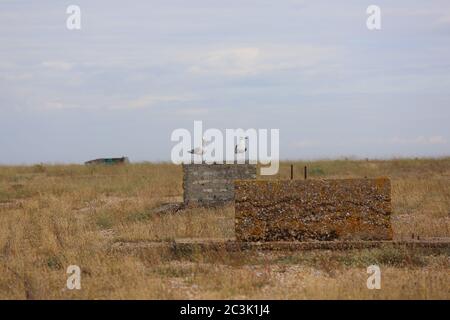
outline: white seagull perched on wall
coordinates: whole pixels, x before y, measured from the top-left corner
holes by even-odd
[[[206,153],[206,141],[203,137],[202,139],[202,145],[201,147],[197,147],[190,150],[188,152],[192,154],[198,155],[202,155]]]
[[[239,143],[235,146],[235,154],[245,153],[247,150],[245,140],[249,139],[247,138],[249,137],[240,137]]]

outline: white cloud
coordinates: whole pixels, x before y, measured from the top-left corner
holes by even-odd
[[[132,100],[126,101],[120,105],[111,107],[113,109],[135,109],[146,108],[151,107],[159,103],[170,102],[178,102],[189,101],[191,98],[187,96],[183,96],[157,95],[145,95],[138,98]]]
[[[204,73],[216,73],[228,75],[247,75],[256,72],[261,55],[260,49],[248,47],[249,48],[242,48],[228,49],[209,52],[200,57],[201,60],[195,65],[189,68],[190,72],[199,74]]]
[[[8,81],[20,81],[29,80],[33,78],[33,74],[29,72],[25,72],[23,73],[6,73],[0,76],[0,80],[1,79]]]
[[[46,61],[41,64],[43,67],[59,71],[68,71],[72,69],[72,64],[69,63],[64,61]]]
[[[441,27],[445,27],[450,26],[450,14],[445,14],[447,15],[442,15],[435,23],[435,25]]]
[[[428,143],[433,144],[446,144],[447,142],[447,141],[444,137],[440,136],[433,136],[428,139]]]
[[[11,69],[15,68],[16,67],[17,67],[15,63],[3,61],[0,61],[0,70]]]
[[[81,109],[85,109],[89,108],[87,104],[82,101],[76,100],[72,101],[69,99],[62,99],[58,98],[56,99],[47,101],[42,104],[42,108],[39,109],[41,110],[45,110],[49,111],[58,110]]]
[[[295,148],[302,149],[300,148],[305,148],[317,145],[319,144],[319,142],[314,140],[298,140],[300,141],[295,141],[290,144],[290,147]]]
[[[447,141],[444,137],[440,136],[433,136],[427,137],[423,136],[419,136],[415,138],[405,138],[395,137],[389,140],[389,143],[394,144],[408,144],[427,145],[432,145],[445,144],[448,142]]]
[[[190,116],[203,115],[208,113],[208,109],[206,108],[180,108],[175,110],[175,114],[177,115],[184,116]]]
[[[56,97],[53,99],[46,101],[37,102],[36,105],[41,106],[41,109],[50,111],[53,110],[76,109],[119,110],[134,110],[154,107],[162,103],[190,101],[194,97],[186,95],[171,96],[169,95],[144,95],[134,99],[127,99],[121,96],[112,96],[104,97],[100,102],[98,96],[68,97]],[[191,110],[187,109],[186,114],[190,112],[193,113],[197,112],[198,114],[202,109],[193,109]],[[95,106],[92,102],[94,100],[99,101]]]
[[[433,17],[442,13],[440,9],[428,7],[423,7],[419,8],[417,7],[401,6],[403,7],[389,8],[390,7],[383,8],[382,6],[382,13],[390,16],[397,17],[425,17],[429,16]]]
[[[65,109],[64,104],[60,101],[47,101],[49,102],[45,103],[45,109],[54,110],[56,110]]]
[[[271,71],[307,68],[316,66],[325,61],[336,61],[338,53],[338,49],[333,47],[302,45],[287,45],[279,46],[238,47],[215,50],[211,50],[204,53],[198,53],[186,55],[182,58],[195,62],[189,67],[188,71],[195,74],[214,74],[232,76],[238,76],[253,75]]]

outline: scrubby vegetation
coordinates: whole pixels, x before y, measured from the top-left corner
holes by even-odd
[[[181,167],[170,164],[133,164],[115,167],[66,165],[0,166],[0,299],[62,299],[143,298],[147,299],[198,298],[253,298],[286,299],[321,298],[430,298],[449,299],[450,267],[449,250],[416,250],[391,247],[341,252],[319,251],[288,253],[273,252],[257,253],[205,253],[199,252],[183,255],[174,255],[163,250],[141,254],[110,251],[111,245],[119,241],[157,241],[178,238],[232,238],[234,234],[234,212],[232,207],[217,209],[194,209],[172,214],[154,213],[154,208],[165,202],[182,201]],[[310,179],[389,176],[392,180],[393,226],[396,239],[410,238],[412,234],[424,237],[450,237],[450,158],[437,159],[399,159],[384,161],[329,160],[310,162],[295,162],[295,178],[303,178],[303,166],[308,165]],[[374,262],[382,267],[382,290],[368,290],[366,286],[366,267]],[[70,265],[79,265],[82,270],[82,290],[68,290],[66,286],[66,268]],[[290,163],[282,163],[279,175],[271,178],[288,178],[290,174]]]

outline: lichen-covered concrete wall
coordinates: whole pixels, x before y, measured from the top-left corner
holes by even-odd
[[[392,240],[392,231],[390,222],[391,208],[391,187],[390,180],[386,178],[377,179],[350,179],[316,180],[252,181],[239,180],[235,182],[235,227],[237,239],[241,241],[262,241],[353,240]]]
[[[248,164],[189,164],[183,165],[183,178],[184,200],[184,204],[211,205],[221,204],[234,201],[234,181],[237,179],[256,179],[256,165]]]

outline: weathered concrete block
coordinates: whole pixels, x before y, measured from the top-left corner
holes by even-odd
[[[235,182],[235,222],[236,238],[241,241],[277,241],[284,240],[288,241],[327,240],[392,240],[392,231],[390,222],[391,208],[391,189],[390,180],[384,177],[376,179],[349,179],[319,180],[251,181],[239,180]]]
[[[234,181],[237,179],[256,179],[257,170],[256,165],[245,163],[247,164],[187,164],[183,165],[183,176],[184,204],[190,204],[203,205],[205,206],[223,204],[234,200]]]

